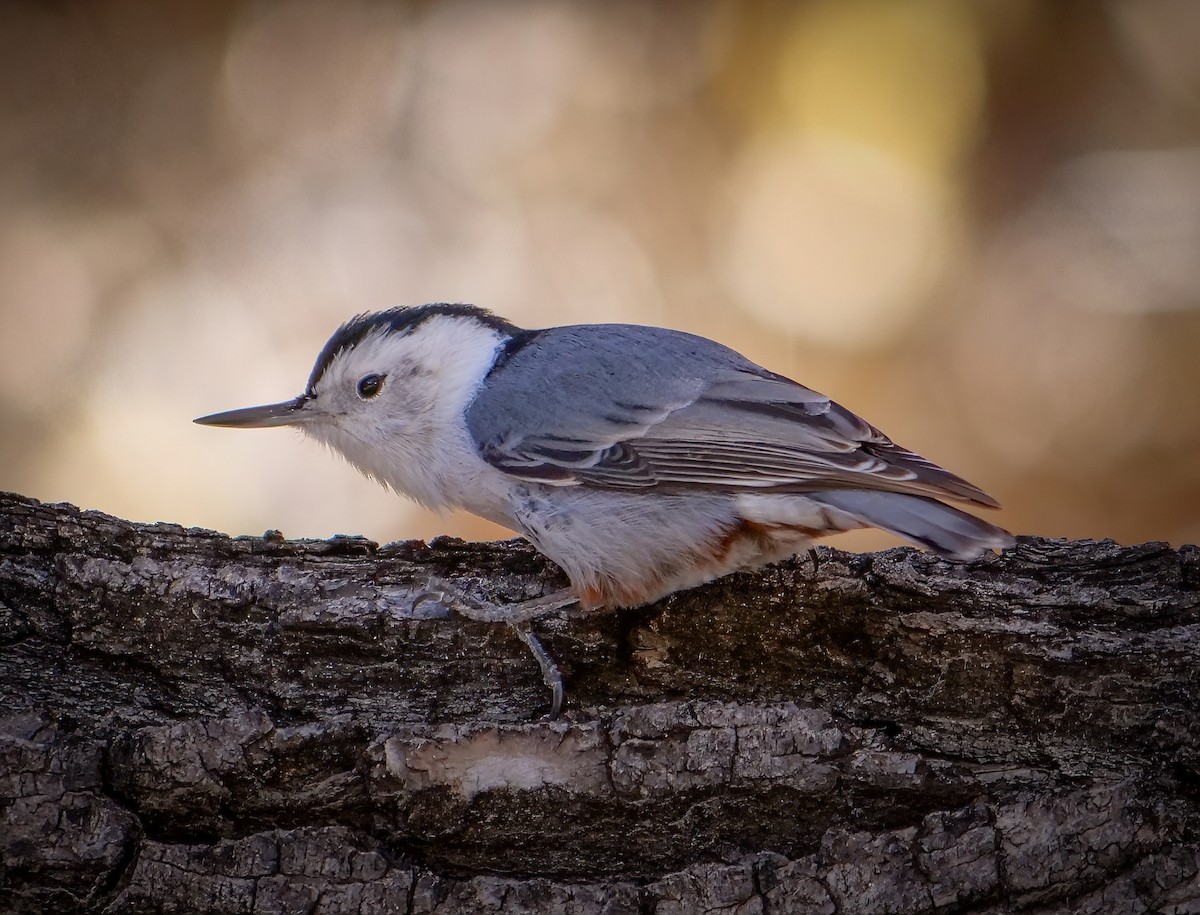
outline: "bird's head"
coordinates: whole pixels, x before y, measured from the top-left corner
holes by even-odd
[[[303,393],[291,400],[214,414],[194,420],[199,424],[237,428],[292,426],[335,449],[370,476],[404,491],[411,491],[404,466],[414,461],[430,460],[439,444],[462,427],[462,413],[504,346],[522,331],[503,319],[470,305],[439,304],[399,308],[356,316],[334,332],[318,356]]]

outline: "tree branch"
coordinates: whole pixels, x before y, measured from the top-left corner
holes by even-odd
[[[823,549],[817,572],[805,559],[727,578],[637,612],[545,620],[534,627],[568,678],[568,716],[551,723],[536,663],[508,628],[472,623],[411,603],[431,579],[447,579],[487,601],[515,601],[563,586],[559,573],[526,545],[404,542],[379,547],[363,539],[236,538],[172,525],[143,525],[3,494],[0,509],[0,901],[3,911],[208,911],[689,913],[824,912],[1194,911],[1200,904],[1200,550],[1024,538],[1012,552],[963,566],[905,548],[861,556]]]

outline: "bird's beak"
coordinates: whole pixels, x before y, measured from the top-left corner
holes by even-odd
[[[194,422],[199,424],[235,428],[262,428],[291,425],[301,423],[312,414],[303,408],[312,398],[307,395],[302,395],[292,400],[280,403],[251,407],[213,414],[195,419]]]

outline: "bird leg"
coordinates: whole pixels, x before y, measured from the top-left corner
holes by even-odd
[[[421,592],[413,601],[413,609],[428,601],[437,601],[468,619],[479,622],[507,624],[528,648],[538,662],[544,684],[551,690],[552,703],[549,718],[558,718],[563,703],[564,687],[560,669],[535,636],[530,625],[530,621],[578,602],[573,593],[565,590],[512,604],[500,605],[485,604],[468,596],[457,588],[439,582],[438,587]]]
[[[549,715],[550,719],[556,719],[561,711],[564,698],[564,687],[561,672],[555,661],[547,652],[533,633],[530,624],[526,622],[512,622],[508,624],[529,649],[539,664],[544,684],[551,690],[552,703]]]

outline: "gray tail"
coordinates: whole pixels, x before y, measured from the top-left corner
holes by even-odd
[[[927,497],[887,492],[860,490],[835,490],[807,494],[809,498],[844,511],[867,524],[887,531],[926,547],[945,557],[961,560],[971,559],[989,550],[1009,548],[1016,542],[1010,533],[961,510]]]

